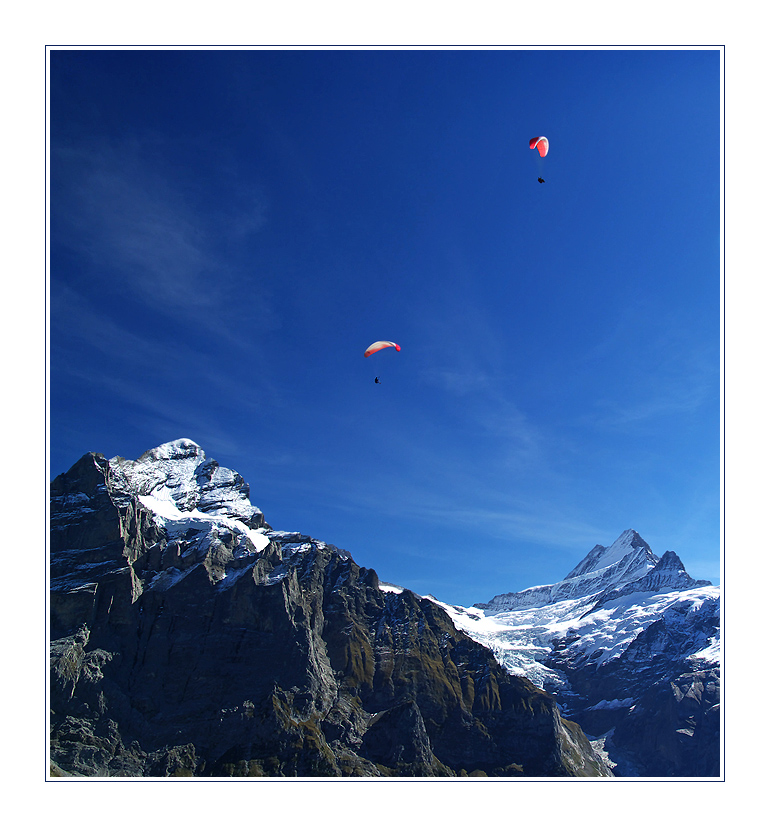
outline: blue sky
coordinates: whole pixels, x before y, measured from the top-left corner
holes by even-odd
[[[383,579],[465,605],[563,577],[595,543],[609,544],[626,528],[637,529],[657,553],[676,550],[693,576],[720,580],[720,53],[714,50],[106,51],[53,50],[50,54],[50,471],[56,476],[89,450],[133,458],[162,442],[188,436],[219,462],[241,472],[273,528],[302,531],[345,548]],[[402,346],[363,359],[365,347],[379,338]],[[542,163],[527,143],[541,133],[552,147]]]

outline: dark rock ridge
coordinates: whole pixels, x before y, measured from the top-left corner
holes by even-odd
[[[51,484],[50,597],[51,657],[50,705],[52,775],[97,776],[610,776],[578,725],[563,719],[553,698],[524,678],[508,675],[489,650],[457,630],[440,606],[413,593],[381,590],[376,571],[358,566],[347,552],[302,534],[274,531],[250,502],[248,486],[240,475],[217,465],[191,440],[176,440],[132,461],[88,453]]]

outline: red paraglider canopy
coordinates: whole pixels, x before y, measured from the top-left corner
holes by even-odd
[[[548,139],[544,136],[539,136],[531,139],[529,143],[529,148],[533,149],[537,148],[541,157],[545,157],[548,153],[549,145]]]
[[[400,351],[401,349],[400,345],[390,341],[377,341],[370,345],[366,350],[364,356],[367,357],[376,352],[385,348],[390,347],[394,347],[396,351]]]

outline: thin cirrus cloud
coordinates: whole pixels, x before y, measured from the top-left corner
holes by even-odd
[[[685,314],[664,311],[653,314],[646,304],[623,308],[613,322],[601,328],[596,340],[582,353],[572,359],[570,383],[594,388],[592,404],[579,417],[580,423],[591,428],[623,432],[654,423],[667,416],[699,414],[718,398],[720,363],[717,344],[702,344],[703,322],[695,315],[689,319]]]
[[[442,389],[450,395],[463,398],[462,415],[475,433],[494,440],[496,458],[530,469],[535,465],[545,472],[548,466],[547,439],[542,428],[523,410],[519,401],[514,398],[508,387],[509,383],[487,371],[479,359],[477,365],[470,364],[467,355],[462,362],[453,367],[437,367],[430,376],[426,373],[426,381]]]
[[[692,348],[683,343],[681,347],[672,350],[661,360],[658,371],[648,371],[643,380],[639,380],[634,388],[628,388],[628,392],[598,399],[595,405],[593,424],[599,427],[620,430],[625,430],[674,415],[696,415],[710,405],[714,409],[719,380],[719,368],[718,359],[711,350]]]
[[[110,369],[98,370],[93,365],[87,373],[79,369],[76,361],[68,360],[57,363],[57,376],[68,376],[93,387],[97,386],[150,411],[156,410],[159,400],[172,389],[180,398],[201,388],[221,399],[238,398],[240,409],[254,410],[269,403],[281,404],[281,393],[264,368],[246,384],[240,378],[220,369],[218,354],[175,339],[171,341],[160,331],[131,329],[95,308],[91,302],[65,284],[57,288],[51,321],[54,351],[62,342],[100,352]],[[163,410],[171,422],[179,422],[179,406],[173,405]],[[264,364],[257,347],[251,347],[250,362],[255,365]]]
[[[185,195],[185,183],[173,180],[159,162],[147,161],[148,148],[139,142],[126,142],[117,146],[104,142],[90,147],[54,147],[52,151],[52,239],[78,255],[86,257],[91,266],[91,288],[123,290],[150,307],[166,305],[190,320],[210,324],[217,322],[244,284],[245,275],[232,266],[223,267],[218,249],[224,231],[235,241],[259,230],[267,220],[265,203],[253,200],[235,219],[196,206],[193,197]]]
[[[577,547],[594,545],[598,538],[608,538],[613,529],[589,524],[574,505],[565,500],[560,502],[556,493],[550,498],[535,497],[519,489],[512,491],[489,480],[483,480],[469,472],[466,479],[456,467],[451,478],[444,475],[434,487],[418,484],[404,483],[401,477],[394,478],[392,486],[381,480],[376,490],[351,483],[349,479],[330,479],[329,490],[335,495],[330,497],[327,507],[353,514],[370,514],[374,512],[391,517],[395,521],[434,527],[446,531],[478,532],[479,546],[488,538],[510,543],[514,548],[517,543],[532,543],[554,549],[573,550]],[[435,549],[427,550],[418,542],[404,544],[404,552],[410,555],[432,557],[436,555]]]

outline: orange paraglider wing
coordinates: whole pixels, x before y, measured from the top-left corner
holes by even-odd
[[[365,351],[364,356],[367,357],[378,351],[388,347],[394,347],[399,352],[401,349],[400,345],[390,341],[377,341],[370,345]]]
[[[544,136],[538,136],[540,137],[535,137],[530,140],[529,145],[530,149],[534,149],[537,148],[541,157],[545,157],[548,153],[549,145],[548,139]]]

